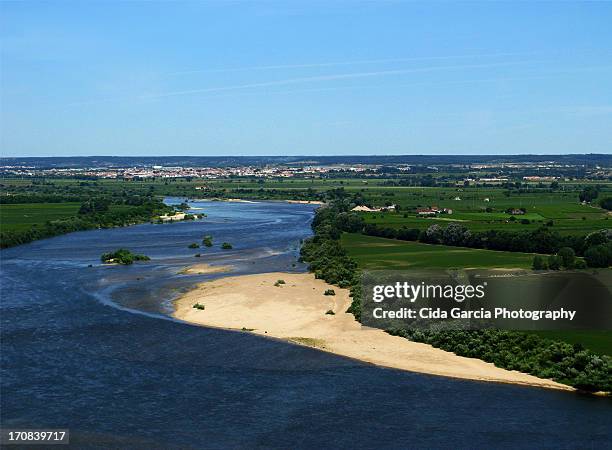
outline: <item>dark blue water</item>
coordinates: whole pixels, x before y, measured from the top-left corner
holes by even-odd
[[[385,369],[250,334],[197,327],[168,319],[170,300],[182,290],[208,277],[176,274],[188,264],[202,262],[235,265],[237,274],[278,270],[305,270],[296,260],[300,239],[309,234],[312,206],[275,203],[201,203],[206,220],[76,233],[1,251],[1,418],[3,427],[45,427],[70,428],[72,446],[82,448],[471,448],[479,447],[600,448],[611,447],[612,406],[609,400],[531,388],[455,380]],[[99,254],[122,246],[150,255],[153,261],[128,267],[100,266]],[[206,233],[214,236],[214,249],[187,249],[188,243],[199,242]],[[222,240],[234,244],[230,252],[217,249]]]

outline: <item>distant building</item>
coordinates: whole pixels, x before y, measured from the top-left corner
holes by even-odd
[[[523,180],[530,182],[541,182],[548,181],[546,182],[556,181],[558,177],[550,176],[525,176],[524,175]]]
[[[435,216],[440,212],[436,209],[426,208],[421,208],[417,209],[417,214],[420,216]]]
[[[422,216],[428,217],[429,216],[436,216],[439,214],[452,214],[454,210],[446,208],[441,209],[436,206],[433,206],[429,208],[418,208],[417,211],[417,215]]]
[[[185,213],[176,213],[172,215],[168,215],[166,214],[159,217],[159,218],[162,222],[166,222],[179,221],[184,220],[186,215]]]

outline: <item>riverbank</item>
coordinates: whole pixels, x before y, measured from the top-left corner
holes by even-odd
[[[502,369],[481,360],[463,357],[423,344],[409,341],[403,338],[390,335],[381,330],[362,327],[351,314],[345,312],[350,304],[349,291],[330,285],[308,273],[295,274],[283,273],[266,273],[262,274],[229,277],[202,283],[175,301],[175,317],[188,322],[209,327],[249,331],[253,333],[277,338],[385,367],[429,374],[463,379],[534,386],[560,390],[575,391],[569,386],[519,372]],[[333,289],[336,295],[323,295],[327,289]],[[192,307],[197,303],[205,309],[197,309]]]

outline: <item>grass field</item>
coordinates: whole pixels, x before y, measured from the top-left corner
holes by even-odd
[[[80,207],[80,203],[30,203],[26,204],[4,204],[0,205],[0,229],[3,231],[20,231],[29,229],[34,225],[41,225],[50,220],[55,220],[76,215]]]
[[[345,233],[342,237],[342,244],[351,256],[359,263],[360,267],[368,269],[399,269],[422,268],[481,268],[488,267],[511,268],[530,268],[534,254],[511,252],[505,252],[438,245],[433,245],[354,234]]]
[[[44,224],[45,222],[74,216],[78,214],[81,203],[75,202],[67,202],[63,203],[35,203],[13,204],[0,204],[0,229],[3,231],[21,231],[30,229],[34,225],[39,226]],[[111,211],[118,211],[130,209],[130,205],[111,205]]]
[[[546,338],[564,341],[573,344],[578,343],[591,350],[597,353],[604,354],[612,356],[612,331],[600,330],[602,331],[546,331],[534,332],[534,333]]]
[[[612,226],[609,213],[599,208],[578,203],[578,192],[550,192],[504,195],[501,189],[458,191],[459,190],[433,188],[428,190],[420,188],[412,191],[398,191],[392,197],[380,198],[378,205],[389,203],[397,203],[400,207],[400,212],[370,213],[362,213],[366,222],[391,227],[406,227],[424,229],[435,223],[444,226],[451,222],[458,222],[475,231],[483,231],[491,229],[515,231],[535,229],[552,220],[554,229],[564,234],[585,233]],[[440,215],[435,218],[418,217],[414,210],[418,208],[432,206],[453,209],[453,214]],[[509,208],[525,208],[526,214],[513,216],[504,212]],[[486,208],[490,208],[490,212],[486,212]],[[530,223],[523,223],[526,219]],[[457,196],[460,200],[454,200]]]
[[[470,267],[489,268],[529,268],[533,258],[533,254],[503,252],[443,246],[400,241],[356,234],[344,234],[342,236],[342,243],[348,252],[358,263],[361,268],[368,269],[393,269],[397,270],[419,268],[466,268]],[[558,340],[562,340],[571,344],[578,343],[597,353],[612,355],[612,331],[563,331],[541,331],[536,333],[543,337]]]

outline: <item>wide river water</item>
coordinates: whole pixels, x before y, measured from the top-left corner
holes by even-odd
[[[1,418],[3,428],[70,428],[72,446],[80,448],[434,448],[517,447],[550,448],[604,448],[612,446],[612,405],[610,400],[527,387],[466,381],[386,369],[247,333],[197,327],[169,318],[172,299],[199,281],[224,275],[180,275],[181,268],[194,263],[233,264],[237,270],[231,274],[306,270],[297,260],[301,238],[308,237],[314,206],[282,203],[196,202],[192,205],[209,216],[199,221],[160,225],[147,224],[123,228],[78,232],[1,251]],[[151,256],[152,261],[128,266],[101,266],[99,259],[101,253],[123,247]],[[188,249],[188,245],[209,234],[215,239],[214,248]],[[219,250],[222,241],[233,243],[233,250]]]

